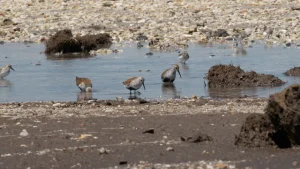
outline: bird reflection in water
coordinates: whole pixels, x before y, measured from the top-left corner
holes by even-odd
[[[85,101],[92,100],[96,100],[96,99],[92,97],[92,92],[79,92],[77,95],[77,101]]]
[[[243,56],[247,55],[247,51],[245,49],[243,45],[242,40],[239,36],[238,38],[233,40],[232,48],[233,52],[233,55],[239,56]]]
[[[178,93],[176,89],[176,85],[175,87],[174,83],[163,83],[162,86],[162,94],[164,98],[180,98],[180,94],[179,96]]]
[[[183,70],[188,71],[189,70],[189,66],[186,64],[184,64],[180,63],[180,68]]]
[[[3,79],[1,80],[0,78],[0,88],[5,87],[11,87],[12,85],[12,84],[9,80],[5,80]]]

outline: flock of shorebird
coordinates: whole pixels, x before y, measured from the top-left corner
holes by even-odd
[[[144,83],[145,79],[144,77],[132,77],[123,82],[123,84],[129,91],[130,89],[130,95],[132,91],[136,92],[143,85],[145,91],[145,87]],[[167,83],[172,83],[175,81],[176,77],[176,73],[177,71],[180,77],[181,77],[180,71],[179,70],[179,66],[175,63],[172,67],[166,70],[161,74],[161,78],[162,82]],[[77,77],[76,75],[76,84],[81,91],[84,92],[91,92],[92,90],[92,83],[90,79],[82,77]],[[10,70],[14,70],[15,71],[10,64],[0,69],[0,79],[2,79],[10,74]],[[180,62],[185,63],[189,58],[189,54],[185,51],[181,53],[180,53],[178,58]]]

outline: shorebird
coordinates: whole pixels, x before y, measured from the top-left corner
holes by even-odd
[[[81,78],[76,76],[76,84],[81,91],[91,92],[92,88],[92,84],[90,79],[86,78]]]
[[[134,77],[130,78],[123,82],[124,86],[128,89],[130,90],[130,95],[132,90],[136,91],[137,90],[143,85],[145,91],[145,87],[144,82],[145,81],[144,77]]]
[[[6,65],[4,68],[0,68],[0,79],[4,79],[2,78],[5,77],[9,75],[10,74],[10,70],[11,68],[14,72],[15,71],[10,64]]]
[[[181,79],[181,75],[179,70],[179,66],[176,64],[174,65],[170,68],[166,70],[161,74],[161,78],[163,82],[174,82],[174,81],[176,77],[176,70],[179,74]]]
[[[182,61],[185,65],[185,63],[189,58],[189,54],[185,51],[179,54],[179,59],[181,63]]]

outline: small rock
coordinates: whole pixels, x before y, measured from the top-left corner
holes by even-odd
[[[27,129],[23,129],[21,133],[20,134],[21,137],[25,137],[29,135],[27,131],[25,130]]]
[[[174,148],[170,147],[166,147],[168,148],[165,150],[170,151],[174,151]]]
[[[197,96],[196,95],[192,95],[191,99],[192,98],[193,99],[197,99]]]
[[[298,164],[297,160],[296,162],[295,160],[292,164],[293,166],[297,166]]]
[[[53,107],[58,107],[62,105],[61,103],[57,103],[53,104]]]
[[[125,165],[129,162],[125,161],[121,161],[120,160],[119,165]]]
[[[125,100],[121,97],[117,96],[116,99],[118,101],[123,101]]]
[[[152,128],[153,129],[149,129],[143,132],[143,134],[149,133],[150,134],[154,134],[154,129]]]
[[[217,163],[216,165],[216,169],[228,169],[228,165],[223,163]]]
[[[100,155],[101,154],[108,154],[109,150],[106,149],[102,147],[103,148],[98,149]]]
[[[90,104],[96,101],[94,100],[88,100],[87,104],[88,103]]]

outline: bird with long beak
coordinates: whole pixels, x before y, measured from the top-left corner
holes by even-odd
[[[174,65],[170,68],[166,70],[161,74],[161,78],[163,82],[174,82],[176,77],[176,70],[179,74],[181,79],[181,75],[179,70],[179,66],[176,64]]]
[[[143,85],[145,91],[145,87],[144,82],[145,81],[144,77],[134,77],[130,78],[123,82],[123,84],[129,91],[130,89],[130,95],[132,90],[136,91],[137,90]]]
[[[90,79],[86,78],[81,78],[76,76],[76,84],[81,91],[91,92],[92,90],[92,83]]]
[[[0,79],[4,79],[2,78],[5,77],[9,75],[10,73],[10,69],[14,71],[15,71],[9,63],[8,66],[7,64],[4,68],[0,68]]]

